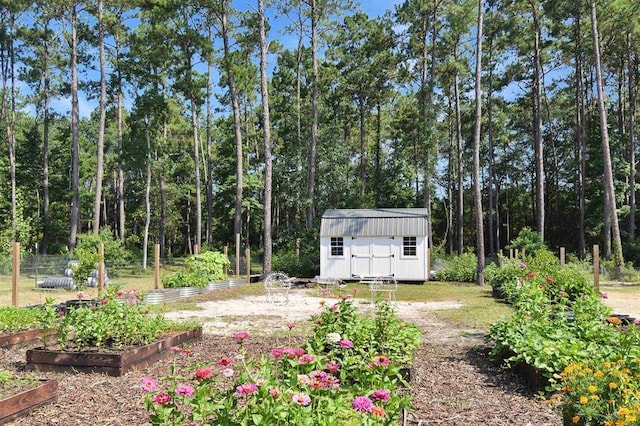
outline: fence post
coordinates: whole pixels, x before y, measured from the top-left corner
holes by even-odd
[[[159,289],[160,279],[160,244],[155,244],[154,266],[154,287],[155,289]]]
[[[97,282],[98,292],[98,296],[102,295],[104,283],[104,271],[105,267],[104,260],[104,244],[100,243],[98,247],[98,254],[99,258],[98,269],[98,278]]]
[[[514,258],[514,251],[513,249],[509,249],[509,258],[512,259]]]
[[[241,254],[240,245],[240,235],[238,232],[236,235],[235,243],[236,263],[235,274],[236,278],[240,276],[240,258]]]
[[[598,290],[599,292],[600,270],[599,247],[597,244],[593,246],[593,253],[594,275],[594,286],[597,292]]]
[[[565,266],[565,247],[560,247],[560,266],[563,267]]]
[[[12,267],[13,271],[12,276],[12,305],[17,308],[19,304],[19,287],[20,265],[20,242],[13,242],[13,248]]]
[[[250,283],[251,273],[251,264],[250,249],[248,246],[245,251],[246,261],[247,281],[248,285]]]
[[[515,249],[515,258],[519,258],[519,249]]]
[[[229,249],[228,245],[225,245],[223,248],[223,253],[225,257],[228,261],[228,253]],[[223,267],[223,272],[225,276],[226,278],[228,274],[228,264],[225,263]]]

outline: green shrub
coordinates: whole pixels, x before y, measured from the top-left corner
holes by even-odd
[[[184,268],[167,277],[163,278],[163,287],[168,288],[191,287],[206,287],[209,282],[219,280],[225,279],[224,267],[229,264],[229,260],[224,254],[214,251],[209,251],[196,255],[192,255],[185,261]]]
[[[272,263],[272,270],[277,271],[281,271],[292,277],[313,277],[319,274],[319,263],[318,261],[319,257],[305,256],[298,258],[293,253],[287,253],[285,254],[273,256]]]
[[[473,253],[467,252],[459,256],[452,257],[444,262],[443,269],[436,273],[436,281],[462,282],[476,282],[477,266],[477,256]]]
[[[520,232],[516,238],[511,241],[511,244],[504,247],[509,250],[512,249],[524,250],[526,255],[533,255],[539,250],[546,248],[539,233],[535,231],[528,227],[524,227]]]

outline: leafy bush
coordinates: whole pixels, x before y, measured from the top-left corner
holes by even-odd
[[[219,280],[225,279],[224,267],[229,264],[228,258],[222,253],[214,251],[208,251],[197,255],[193,255],[187,258],[183,269],[167,277],[163,278],[163,287],[168,288],[195,287],[206,287],[209,282]]]
[[[533,255],[539,250],[546,248],[542,239],[541,235],[537,232],[528,227],[524,227],[520,232],[516,238],[511,241],[511,244],[504,247],[507,249],[513,249],[524,250],[526,255]]]
[[[285,254],[273,256],[272,263],[272,270],[277,271],[281,271],[292,277],[313,277],[319,274],[319,257],[309,256],[304,256],[297,258],[293,253],[285,253]]]
[[[55,323],[57,316],[52,299],[47,299],[46,303],[42,306],[32,307],[34,308],[8,306],[0,308],[0,334],[16,332],[34,329],[41,329],[53,327]]]
[[[460,256],[456,256],[446,260],[441,271],[437,272],[435,279],[439,281],[460,282],[476,282],[477,266],[477,257],[474,253],[466,252]]]

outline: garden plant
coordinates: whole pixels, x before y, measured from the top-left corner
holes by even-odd
[[[233,334],[238,344],[236,352],[204,365],[194,365],[185,371],[174,368],[169,376],[160,379],[149,377],[143,380],[142,386],[148,393],[145,400],[152,424],[180,424],[186,421],[200,423],[214,423],[220,425],[378,425],[397,424],[402,410],[409,407],[410,399],[403,389],[407,384],[400,370],[411,362],[411,354],[420,342],[420,334],[416,328],[397,319],[388,305],[379,305],[373,317],[366,318],[356,313],[351,301],[346,297],[338,303],[327,307],[322,314],[311,318],[315,325],[314,331],[306,344],[274,347],[269,354],[253,357],[246,353],[242,344],[251,337],[246,331]],[[176,356],[189,356],[189,350],[176,349]],[[289,329],[296,326],[289,323]]]

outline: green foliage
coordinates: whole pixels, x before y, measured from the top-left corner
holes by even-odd
[[[530,263],[511,261],[505,265],[504,281],[499,271],[494,274],[494,284],[499,285],[505,297],[516,309],[514,314],[491,325],[487,338],[493,358],[511,366],[526,364],[535,368],[550,380],[549,391],[559,390],[561,386],[559,373],[573,363],[580,363],[588,360],[597,363],[640,357],[640,333],[636,325],[630,325],[628,330],[621,328],[619,318],[610,317],[611,309],[602,302],[600,294],[595,291],[577,267],[560,268],[556,259],[544,250],[529,258]]]
[[[229,265],[229,260],[224,254],[214,251],[208,251],[200,254],[190,256],[186,261],[183,269],[176,272],[170,276],[163,279],[163,286],[166,288],[192,287],[206,287],[210,282],[225,279],[224,267]]]
[[[46,303],[42,306],[30,307],[4,307],[0,308],[0,334],[5,333],[9,333],[34,329],[43,329],[53,327],[57,317],[55,308],[51,299],[47,299]]]
[[[319,256],[317,257],[308,255],[302,256],[299,258],[292,252],[273,256],[272,263],[272,270],[282,271],[290,276],[301,277],[312,277],[319,274]]]
[[[125,266],[130,262],[132,257],[130,252],[124,247],[118,239],[114,237],[113,231],[108,227],[103,227],[98,235],[91,232],[84,233],[79,235],[76,250],[81,249],[90,252],[97,252],[100,243],[104,244],[104,260],[107,267],[112,268],[116,270]]]
[[[444,261],[443,269],[436,273],[436,280],[440,281],[459,282],[475,282],[477,273],[477,256],[471,252],[465,252],[460,256],[456,256]]]
[[[248,332],[236,332],[234,337],[238,343],[237,351],[216,361],[216,367],[206,364],[173,369],[170,375],[159,380],[150,377],[143,380],[143,388],[148,392],[144,401],[152,424],[179,424],[193,421],[224,426],[239,425],[267,425],[276,424],[332,426],[389,425],[398,423],[401,412],[409,406],[410,398],[398,388],[408,385],[400,373],[403,362],[412,360],[410,354],[420,343],[420,332],[415,328],[398,320],[389,305],[379,305],[374,318],[359,316],[349,300],[343,300],[312,319],[318,325],[313,335],[304,346],[288,345],[272,348],[270,355],[256,359],[245,354],[243,343],[250,337]],[[178,351],[175,356],[188,356],[187,351]],[[344,336],[330,330],[342,329]]]
[[[128,346],[152,343],[163,332],[174,327],[173,323],[164,319],[161,315],[148,315],[148,308],[139,303],[128,295],[124,300],[118,297],[118,287],[108,287],[105,297],[99,301],[78,299],[77,307],[68,308],[57,324],[57,338],[60,345],[67,349],[78,350],[93,348],[109,348],[118,349]]]
[[[535,231],[528,227],[524,227],[520,232],[516,238],[511,241],[511,244],[505,247],[507,249],[513,249],[524,250],[526,255],[531,255],[535,254],[539,250],[546,248],[539,233]]]

